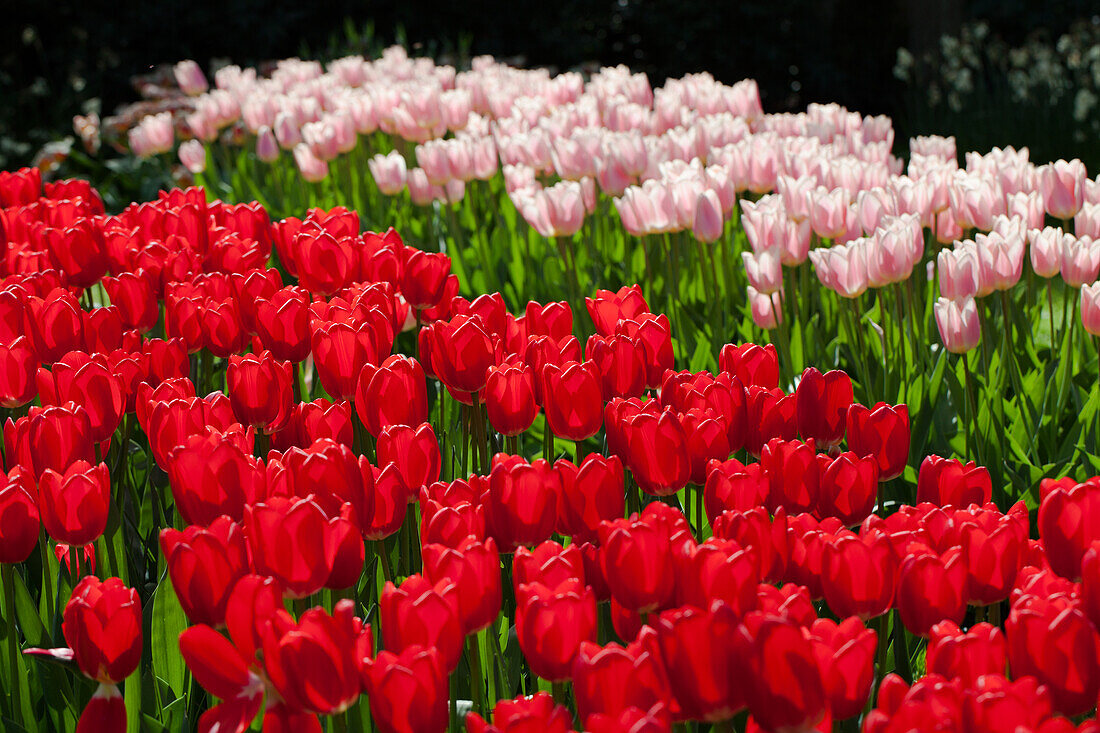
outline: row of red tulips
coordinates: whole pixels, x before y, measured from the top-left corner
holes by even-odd
[[[1,297],[5,480],[0,491],[0,544],[6,624],[4,721],[14,729],[244,731],[262,711],[264,730],[333,730],[436,731],[456,724],[461,700],[469,730],[661,731],[688,722],[774,731],[825,729],[861,719],[865,731],[907,730],[933,721],[945,730],[1095,730],[1096,723],[1065,718],[1093,714],[1100,685],[1100,482],[1048,481],[1034,524],[1022,504],[998,507],[986,469],[932,456],[921,463],[916,497],[894,481],[910,461],[906,406],[853,404],[852,381],[842,372],[806,371],[796,385],[781,384],[775,348],[727,344],[715,374],[674,370],[671,328],[632,287],[586,299],[591,328],[562,303],[532,304],[519,316],[508,313],[499,294],[455,297],[447,257],[407,247],[394,232],[362,235],[356,214],[340,209],[271,224],[261,206],[207,203],[201,190],[175,191],[108,217],[86,183],[40,184],[34,170],[0,175],[5,274]],[[25,661],[20,646],[71,666],[99,687]],[[207,694],[185,682],[179,659]]]

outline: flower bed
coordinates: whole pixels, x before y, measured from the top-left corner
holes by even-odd
[[[392,55],[380,62],[338,61],[327,77],[309,63],[282,64],[272,84],[230,71],[194,115],[223,100],[213,132],[247,107],[237,96],[265,86],[312,88],[328,104],[333,77],[356,89],[377,71],[401,77],[394,130],[416,141],[418,110],[420,75],[457,90],[504,90],[485,97],[495,133],[470,140],[471,110],[460,135],[416,149],[424,177],[433,148],[489,145],[506,160],[543,131],[559,182],[543,188],[547,162],[530,161],[467,188],[461,177],[430,183],[424,209],[407,206],[395,181],[388,200],[356,177],[368,146],[390,145],[381,132],[359,141],[313,186],[276,158],[266,170],[251,153],[209,144],[201,159],[223,163],[206,181],[220,194],[263,187],[271,202],[210,200],[202,188],[176,189],[112,215],[86,181],[43,182],[35,169],[0,174],[0,236],[5,245],[0,293],[4,479],[0,494],[0,554],[5,623],[2,716],[11,730],[249,730],[513,731],[812,730],[1092,730],[1100,684],[1100,479],[1077,476],[1095,453],[1096,365],[1087,336],[1100,257],[1088,235],[1093,187],[1074,163],[1037,169],[1014,152],[973,159],[970,173],[950,173],[951,144],[927,139],[905,178],[892,178],[888,123],[820,107],[801,117],[762,116],[748,84],[726,89],[700,76],[651,92],[645,78],[606,70],[594,79],[546,77],[541,104],[514,93],[533,77],[480,63],[472,78]],[[604,129],[594,177],[571,182],[566,153],[583,157],[585,131],[552,138],[546,128],[584,114],[656,136]],[[669,156],[685,138],[708,141],[706,165]],[[173,138],[150,119],[131,142],[170,149]],[[372,164],[379,187],[407,159],[391,155]],[[1076,221],[1076,236],[1040,229],[1045,214]],[[934,257],[932,241],[962,235],[962,229],[983,231]],[[313,129],[321,141],[344,112],[327,110]],[[363,214],[331,204],[345,185]],[[199,92],[194,69],[183,67],[182,81]],[[929,338],[934,313],[945,349]],[[615,156],[644,156],[636,171]],[[1082,320],[1067,314],[1079,292]]]

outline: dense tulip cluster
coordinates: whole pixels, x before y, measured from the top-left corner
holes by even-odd
[[[1100,335],[1100,189],[1077,161],[1035,166],[1024,149],[958,157],[953,138],[915,138],[907,165],[892,155],[892,122],[821,104],[799,114],[764,115],[753,81],[728,86],[700,73],[658,87],[624,68],[552,76],[479,58],[463,72],[390,49],[379,60],[280,61],[269,76],[228,65],[209,82],[194,61],[173,68],[182,99],[127,131],[130,149],[142,158],[171,152],[180,129],[179,159],[200,181],[220,167],[274,182],[264,202],[208,201],[203,187],[175,189],[111,215],[86,181],[44,181],[36,168],[0,173],[0,403],[5,418],[0,479],[0,560],[5,625],[0,716],[26,729],[235,731],[264,730],[505,731],[833,730],[1093,731],[1100,684],[1100,479],[1042,479],[1094,450],[1090,422],[1095,414],[1071,303],[1087,333]],[[1048,372],[1037,371],[1042,300],[1035,278],[1046,285]],[[66,678],[21,652],[61,662],[82,679]],[[1008,485],[1006,467],[1014,462],[1036,487]],[[929,434],[962,434],[932,454]],[[255,148],[232,167],[225,146]]]

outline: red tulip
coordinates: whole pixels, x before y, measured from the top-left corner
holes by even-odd
[[[230,297],[220,301],[208,302],[202,306],[200,313],[203,335],[203,346],[215,356],[225,358],[244,350],[248,344],[247,333],[241,319],[240,307],[236,300]]]
[[[407,247],[408,255],[406,260],[400,287],[406,301],[415,308],[421,309],[437,305],[443,297],[447,279],[451,269],[451,258],[444,254],[431,253]]]
[[[51,364],[68,352],[80,349],[83,343],[83,313],[75,297],[66,291],[58,289],[52,291],[44,298],[30,297],[27,302],[27,334],[33,342],[36,354],[43,363]]]
[[[73,653],[73,659],[83,674],[91,679],[107,684],[119,683],[136,670],[140,662],[142,646],[142,621],[140,601],[136,590],[126,587],[120,579],[112,578],[102,581],[93,576],[86,576],[74,589],[63,613],[62,632]]]
[[[369,433],[377,438],[384,428],[393,425],[417,426],[428,420],[428,406],[425,375],[419,363],[415,359],[399,355],[391,355],[377,367],[366,363],[358,378],[355,397],[356,412]]]
[[[543,405],[549,430],[557,436],[574,441],[582,441],[598,432],[603,423],[603,400],[598,373],[591,362],[566,362],[560,366],[552,364],[543,365],[541,373]]]
[[[634,707],[628,707],[615,714],[609,714],[597,713],[589,716],[585,722],[585,727],[588,733],[619,733],[624,730],[633,733],[666,733],[672,729],[672,719],[666,704],[658,703],[648,710],[644,710]]]
[[[351,281],[355,266],[356,250],[359,244],[357,237],[351,236],[334,236],[328,232],[314,227],[303,226],[301,231],[293,239],[294,257],[300,285],[307,290],[317,295],[327,296],[337,292]]]
[[[329,518],[340,516],[344,504],[350,504],[350,517],[358,527],[368,526],[373,516],[375,496],[372,471],[364,470],[365,458],[357,457],[347,446],[323,437],[305,448],[291,448],[279,459],[275,453],[269,455],[267,477],[269,495],[304,497],[311,495]]]
[[[441,455],[438,441],[430,423],[423,423],[414,428],[406,425],[391,425],[382,429],[378,437],[377,458],[380,465],[395,463],[410,493],[409,500],[415,500],[420,488],[438,480],[441,468]]]
[[[393,534],[401,528],[405,518],[409,499],[411,493],[400,474],[395,464],[389,464],[380,469],[372,466],[364,459],[359,462],[364,478],[362,483],[367,484],[366,473],[371,471],[374,488],[374,510],[370,525],[362,528],[363,537],[367,540],[380,540]]]
[[[187,444],[192,437],[208,434],[211,430],[224,433],[228,438],[236,440],[241,452],[252,453],[254,435],[252,430],[242,431],[239,427],[231,429],[236,423],[228,398],[220,392],[215,392],[203,399],[191,398],[169,400],[153,404],[147,419],[147,432],[155,461],[167,471],[170,461],[170,452],[179,446]]]
[[[567,460],[561,459],[555,463],[555,469],[561,477],[562,489],[559,505],[558,528],[561,533],[576,536],[594,536],[601,521],[623,517],[625,504],[623,463],[615,456],[607,457],[594,453],[585,457],[579,468]]]
[[[255,324],[256,332],[264,346],[271,351],[276,358],[294,363],[303,362],[310,352],[311,345],[309,321],[310,317],[310,298],[308,292],[296,286],[288,286],[255,303]]]
[[[704,487],[704,505],[709,523],[713,526],[721,514],[726,511],[748,511],[755,507],[764,505],[768,496],[770,485],[768,476],[764,472],[761,464],[755,462],[744,466],[734,458],[723,462],[714,461],[710,463]]]
[[[83,313],[83,336],[82,349],[90,353],[98,353],[103,354],[121,348],[123,336],[123,325],[117,308],[113,306],[102,306]]]
[[[38,362],[32,346],[27,337],[19,336],[11,341],[0,345],[0,407],[12,408],[21,406],[32,400],[37,392],[36,374],[38,370]]]
[[[1082,565],[1081,598],[1084,612],[1096,629],[1100,629],[1100,542],[1094,542],[1083,556]]]
[[[192,623],[205,624],[216,627],[224,624],[229,595],[240,578],[247,574],[249,567],[246,543],[241,526],[224,516],[215,519],[206,529],[193,524],[182,531],[169,528],[160,530],[160,542],[173,588],[186,615]]]
[[[230,283],[235,297],[240,306],[242,324],[247,333],[254,335],[258,333],[257,321],[259,304],[269,299],[284,286],[278,270],[273,269],[255,269],[244,272],[234,271],[230,273]],[[224,238],[222,242],[232,241],[232,238]]]
[[[627,337],[614,335],[606,337],[594,335],[588,339],[585,350],[588,360],[595,365],[600,381],[602,393],[608,397],[636,397],[642,394],[646,386],[646,353],[640,343]]]
[[[725,418],[710,409],[700,409],[696,408],[681,413],[679,418],[687,439],[687,448],[690,466],[690,483],[700,486],[705,483],[707,466],[712,460],[725,461],[731,452],[727,437],[728,433],[725,423]]]
[[[657,496],[665,496],[675,493],[686,485],[690,477],[690,465],[687,450],[687,437],[679,420],[671,411],[665,410],[658,415],[643,413],[625,419],[622,430],[627,442],[625,460],[639,486],[648,493]]]
[[[853,400],[853,389],[851,379],[844,371],[834,370],[824,374],[811,367],[805,370],[796,389],[798,430],[803,439],[813,439],[821,446],[828,447],[837,443],[844,437],[847,411]]]
[[[431,646],[439,650],[441,664],[445,669],[453,670],[459,662],[465,634],[461,618],[457,586],[447,577],[433,584],[421,575],[411,575],[398,586],[388,581],[381,595],[380,610],[383,637],[387,650],[399,652],[413,646]]]
[[[83,460],[72,463],[64,474],[59,474],[50,469],[43,472],[39,484],[39,501],[42,523],[46,530],[55,540],[72,545],[83,545],[91,543],[101,535],[106,527],[110,497],[110,478],[106,464],[91,465]]]
[[[528,464],[520,458],[499,455],[494,458],[485,508],[487,529],[496,541],[502,552],[510,552],[520,545],[535,545],[547,539],[552,533],[557,519],[559,496],[561,492],[561,479],[546,461],[540,459]]]
[[[488,626],[498,618],[502,601],[501,563],[495,542],[490,538],[482,542],[476,537],[468,537],[454,549],[435,544],[423,545],[424,574],[433,585],[448,580],[453,583],[457,593],[459,614],[465,634],[475,633]]]
[[[796,410],[797,403],[795,394],[784,395],[780,390],[751,386],[746,390],[746,400],[747,428],[744,447],[752,455],[759,456],[764,445],[770,440],[777,438],[785,440],[793,440],[797,433]]]
[[[848,409],[847,422],[848,445],[851,451],[860,456],[874,456],[880,467],[880,481],[887,481],[900,475],[908,461],[910,434],[908,408],[904,405],[891,406],[885,403],[878,403],[872,409],[855,403]]]
[[[96,733],[100,731],[114,733],[126,730],[127,722],[125,702],[117,685],[105,683],[101,683],[87,705],[82,712],[76,726],[75,733]]]
[[[521,355],[523,359],[531,368],[535,376],[535,399],[537,404],[541,405],[544,400],[542,371],[544,366],[551,364],[562,367],[568,363],[581,362],[580,344],[574,336],[570,335],[558,340],[548,336],[530,336],[527,341],[525,349]]]
[[[1065,725],[1071,730],[1077,730],[1066,718],[1052,717],[1051,694],[1034,678],[1026,677],[1009,682],[1002,674],[984,676],[978,679],[974,687],[965,691],[964,719],[967,730],[977,733],[997,733],[1011,726],[1013,730],[1039,730],[1049,733],[1066,730]]]
[[[547,733],[569,733],[572,729],[572,717],[568,709],[556,703],[550,693],[541,692],[529,697],[521,697],[514,700],[501,700],[496,703],[493,712],[493,723],[489,724],[477,713],[468,713],[465,721],[467,733],[522,733],[526,731],[543,731]]]
[[[433,346],[433,366],[440,379],[453,391],[471,393],[479,392],[486,385],[487,371],[496,361],[496,347],[481,317],[458,315],[448,322],[438,321],[432,325],[430,339]]]
[[[599,529],[602,567],[613,597],[623,606],[631,611],[646,612],[667,608],[672,601],[675,588],[675,571],[667,530],[658,523],[635,515],[627,519],[619,519],[602,523]]]
[[[3,481],[0,485],[0,563],[20,563],[26,560],[37,545],[39,537],[39,508],[36,488],[30,475],[19,467],[14,467],[6,477],[0,470]]]
[[[516,590],[522,585],[537,582],[552,590],[570,581],[577,580],[583,585],[585,580],[583,559],[578,547],[574,545],[564,548],[559,543],[549,540],[536,546],[533,550],[523,547],[517,548],[513,561],[513,583]]]
[[[1028,527],[1026,522],[1022,525],[1007,514],[992,527],[967,522],[960,526],[959,536],[963,554],[963,564],[967,570],[967,596],[969,603],[976,605],[986,605],[1006,600],[1016,580],[1019,569],[1024,566],[1023,555],[1026,548]]]
[[[671,692],[668,679],[655,644],[655,634],[651,628],[642,631],[644,638],[623,646],[612,643],[602,647],[590,642],[584,642],[580,645],[573,669],[573,685],[578,715],[582,721],[596,714],[615,715],[630,706],[645,711],[658,704],[669,705],[671,701]]]
[[[769,344],[762,347],[751,343],[736,346],[728,343],[720,349],[719,356],[719,369],[738,378],[746,386],[754,385],[769,389],[778,388],[779,378],[778,356],[774,345]]]
[[[839,623],[826,619],[816,619],[809,630],[803,631],[813,646],[827,698],[831,715],[834,720],[842,720],[858,716],[863,709],[871,690],[874,679],[874,661],[877,643],[876,632],[867,628],[856,618],[848,618]]]
[[[899,563],[895,550],[888,536],[881,532],[873,531],[862,536],[848,534],[831,539],[825,547],[822,577],[826,599],[831,609],[840,617],[857,616],[864,620],[881,615],[891,608],[894,599]]]
[[[640,314],[632,319],[620,320],[616,326],[615,334],[632,339],[640,346],[645,356],[646,378],[646,385],[653,388],[659,386],[665,371],[673,367],[674,357],[671,339],[671,331],[668,319],[666,315]]]
[[[286,705],[292,709],[320,714],[340,714],[356,701],[360,693],[359,660],[374,650],[370,627],[354,616],[355,603],[348,598],[336,602],[332,615],[319,608],[305,611],[297,623],[285,610],[277,610],[266,628],[263,641],[263,660],[268,679]]]
[[[488,368],[484,397],[489,423],[501,434],[507,436],[518,435],[529,428],[537,415],[539,408],[535,400],[535,381],[533,369],[525,364],[503,364]]]
[[[328,518],[311,498],[289,499],[276,497],[245,507],[244,525],[254,571],[276,578],[283,586],[290,597],[301,598],[310,595],[323,587],[332,572],[336,548],[327,536],[329,532]]]
[[[766,731],[805,730],[816,725],[826,713],[829,701],[827,697],[822,673],[817,664],[813,647],[805,642],[801,628],[793,622],[779,617],[761,614],[751,614],[742,626],[742,633],[747,640],[748,683],[747,702],[751,714]]]
[[[386,651],[380,652],[374,660],[363,659],[363,683],[370,697],[370,710],[376,726],[384,733],[431,733],[445,730],[448,722],[448,673],[436,649],[413,645],[396,654]]]
[[[1039,509],[1038,520],[1039,533],[1051,568],[1063,577],[1073,580],[1080,579],[1081,558],[1092,542],[1100,539],[1100,486],[1086,482],[1069,489],[1061,488],[1054,489],[1043,499]]]
[[[569,678],[580,646],[584,641],[595,641],[597,624],[595,599],[591,589],[574,580],[551,590],[538,583],[521,586],[517,594],[516,627],[520,648],[534,674],[551,681],[561,681]]]
[[[126,401],[122,382],[113,372],[102,354],[89,355],[81,352],[69,352],[54,364],[51,371],[40,369],[37,378],[38,389],[44,405],[63,405],[70,402],[81,405],[88,415],[90,431],[89,438],[94,444],[109,439],[118,426],[125,411]]]
[[[234,718],[234,713],[238,714],[236,719],[246,725],[255,717],[262,703],[264,684],[261,678],[234,644],[209,626],[200,624],[185,629],[179,636],[179,648],[186,665],[200,685],[210,693],[226,702],[207,711],[200,720],[200,728],[210,721],[226,722]]]
[[[676,598],[678,604],[706,608],[717,599],[726,604],[740,617],[757,607],[757,587],[760,581],[759,563],[751,549],[745,550],[735,541],[712,538],[706,542],[690,549],[676,561]]]
[[[717,602],[709,611],[687,606],[660,613],[655,623],[656,639],[674,698],[682,710],[681,718],[715,722],[727,720],[745,706],[744,674],[742,666],[746,661],[737,640],[737,616],[726,605]]]
[[[13,172],[6,171],[0,172],[0,206],[7,207],[17,207],[33,203],[38,200],[42,190],[41,171],[35,167],[25,167]]]
[[[335,399],[354,399],[359,374],[366,364],[375,364],[383,361],[392,348],[393,334],[389,319],[377,309],[371,309],[368,317],[357,323],[338,321],[314,323],[311,347],[322,386]]]
[[[816,457],[814,444],[776,439],[772,439],[763,447],[760,463],[769,481],[768,506],[772,508],[782,506],[791,514],[811,511],[817,504],[820,485],[820,465]]]
[[[278,429],[287,418],[293,399],[292,381],[295,377],[289,362],[276,361],[268,350],[258,354],[230,355],[226,375],[226,386],[234,414],[242,425],[254,427],[270,434]]]
[[[973,626],[965,633],[952,621],[946,620],[931,626],[926,660],[927,672],[942,675],[948,679],[959,678],[965,687],[974,687],[981,676],[991,674],[1004,675],[1007,668],[1007,646],[1004,634],[999,628],[986,623],[980,623]]]
[[[967,603],[966,584],[967,573],[961,548],[955,547],[940,556],[927,549],[911,548],[901,564],[898,575],[897,596],[896,602],[902,622],[909,631],[919,636],[927,636],[932,627],[943,619],[961,623],[965,615]]]
[[[974,504],[981,506],[991,501],[992,485],[988,469],[977,465],[973,462],[963,463],[959,461],[930,455],[921,464],[918,478],[917,503],[927,502],[941,506],[951,505],[961,508]]]
[[[224,434],[213,432],[207,435],[195,435],[169,453],[167,469],[176,508],[187,523],[207,525],[223,514],[238,522],[243,518],[245,505],[262,499],[265,494],[266,481],[264,465],[241,446],[241,435],[237,433]]]
[[[879,474],[878,464],[873,457],[858,457],[855,453],[846,452],[832,458],[820,453],[817,457],[821,470],[820,489],[817,500],[816,513],[823,517],[836,517],[846,526],[858,525],[871,514],[876,503]]]
[[[1056,710],[1067,716],[1079,715],[1093,708],[1100,690],[1100,664],[1097,659],[1097,633],[1074,602],[1061,598],[1050,599],[1027,595],[1014,603],[1005,627],[1012,673],[1015,679],[1030,674],[1049,689]]]
[[[426,500],[421,498],[421,546],[425,547],[430,544],[436,544],[451,548],[457,547],[470,536],[482,541],[486,536],[484,510],[480,505],[465,501],[445,506],[433,500]]]
[[[650,312],[639,285],[628,286],[624,286],[614,293],[606,290],[597,290],[593,298],[585,297],[585,305],[598,334],[605,336],[612,334],[620,320],[633,319],[642,314]]]

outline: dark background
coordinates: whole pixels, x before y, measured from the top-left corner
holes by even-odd
[[[666,77],[705,70],[728,84],[749,76],[758,80],[766,112],[800,110],[811,102],[837,102],[862,113],[892,115],[901,145],[912,133],[959,133],[960,150],[1012,143],[1040,146],[1049,141],[1063,158],[1074,155],[1072,140],[1011,139],[1035,134],[996,129],[996,123],[957,126],[960,120],[919,110],[919,91],[904,85],[892,74],[899,46],[918,52],[936,47],[942,34],[955,34],[965,22],[984,18],[995,36],[1013,45],[1037,34],[1052,39],[1097,11],[1089,0],[949,0],[864,2],[857,0],[703,2],[696,0],[557,0],[527,4],[506,0],[479,0],[461,3],[224,0],[220,2],[68,2],[0,0],[0,167],[26,165],[44,142],[71,134],[71,119],[89,99],[99,99],[104,117],[121,104],[138,99],[130,79],[158,65],[193,57],[207,69],[213,58],[247,64],[299,54],[328,58],[352,51],[368,51],[398,39],[417,52],[451,59],[483,53],[562,70],[620,63],[648,72],[655,86]]]

